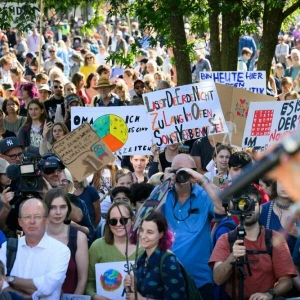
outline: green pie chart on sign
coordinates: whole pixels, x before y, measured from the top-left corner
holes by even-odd
[[[113,152],[118,150],[124,146],[127,141],[128,137],[128,128],[124,120],[120,117],[116,115],[112,114],[108,114],[100,117],[96,119],[92,126],[92,127],[109,148]]]

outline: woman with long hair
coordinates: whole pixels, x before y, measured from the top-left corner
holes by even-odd
[[[48,123],[45,122],[44,124],[42,142],[41,140],[39,151],[40,155],[42,156],[47,153],[52,153],[52,147],[55,142],[61,140],[65,135],[69,133],[69,131],[66,125],[62,122],[57,122],[53,124],[52,122],[48,122]],[[50,131],[51,133],[50,137],[48,137],[49,133]]]
[[[87,79],[90,73],[96,72],[97,68],[97,66],[95,56],[92,52],[87,52],[84,58],[84,65],[80,67],[79,72],[83,73],[85,77],[85,79]]]
[[[128,68],[124,70],[123,75],[123,80],[124,80],[126,84],[131,98],[135,95],[134,86],[134,81],[138,79],[138,77],[134,69]]]
[[[67,193],[63,190],[59,188],[55,188],[48,191],[45,196],[44,200],[49,211],[48,222],[46,230],[47,234],[61,242],[69,247],[71,255],[66,275],[66,278],[62,287],[64,293],[83,295],[85,291],[88,273],[88,244],[86,235],[73,226],[68,225],[69,221],[69,217],[72,209],[70,200]]]
[[[120,202],[116,201],[111,206],[107,213],[107,220],[104,231],[104,237],[94,241],[89,250],[89,260],[88,281],[86,290],[86,294],[92,296],[93,300],[103,300],[107,298],[97,294],[96,289],[95,268],[95,264],[102,263],[124,261],[126,260],[126,253],[129,260],[134,260],[136,253],[136,246],[129,241],[127,234],[130,234],[133,225],[134,215],[132,210],[129,204],[125,202]],[[143,251],[140,248],[139,254]]]
[[[85,89],[86,94],[88,98],[89,103],[92,103],[92,99],[97,95],[98,95],[98,91],[94,88],[98,85],[99,78],[99,74],[96,72],[92,72],[94,73],[90,73],[88,77],[87,77]]]
[[[141,247],[145,250],[138,260],[136,269],[137,279],[136,277],[137,282],[136,286],[138,295],[138,299],[186,299],[185,280],[181,271],[180,263],[176,257],[172,252],[166,255],[166,251],[172,246],[173,240],[173,235],[169,229],[165,217],[159,212],[154,211],[148,215],[142,223],[139,232],[139,242]],[[131,288],[132,293],[127,292],[126,299],[131,300],[135,299],[133,291],[135,290],[134,281],[132,275],[126,275],[124,282],[125,289]],[[131,242],[135,243],[136,237],[134,234],[131,239]]]
[[[34,82],[24,82],[20,84],[20,91],[21,95],[20,98],[22,102],[21,106],[20,107],[20,115],[22,116],[26,116],[27,114],[27,108],[30,101],[35,98],[39,98],[39,95],[37,87]]]
[[[13,82],[15,90],[12,92],[12,96],[21,97],[21,90],[20,92],[21,84],[25,82],[26,82],[26,80],[23,76],[23,71],[19,68],[12,68],[14,69],[10,69],[10,72],[11,78]]]
[[[3,124],[5,129],[9,131],[13,132],[16,134],[18,134],[20,128],[24,125],[26,121],[26,117],[25,116],[21,116],[19,115],[20,109],[20,103],[18,99],[18,98],[11,96],[4,100],[2,107],[3,111],[6,116],[3,120]]]
[[[71,82],[75,85],[76,89],[76,94],[81,98],[82,98],[85,104],[90,104],[88,96],[87,96],[84,88],[85,78],[84,74],[79,72],[76,72],[72,77]]]
[[[20,129],[19,134],[18,132],[18,137],[20,141],[24,147],[26,152],[32,153],[38,156],[40,156],[39,152],[40,144],[42,140],[43,129],[44,123],[47,118],[47,115],[45,111],[44,104],[42,103],[37,98],[31,100],[28,105],[27,119],[24,125]]]

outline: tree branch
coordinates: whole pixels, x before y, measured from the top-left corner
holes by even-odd
[[[300,0],[299,0],[296,2],[288,8],[283,12],[283,20],[289,16],[291,14],[297,9],[300,8]]]

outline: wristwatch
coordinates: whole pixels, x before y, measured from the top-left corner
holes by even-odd
[[[13,276],[9,276],[8,275],[7,280],[8,283],[12,283],[15,279],[15,277]]]
[[[267,291],[272,297],[272,299],[275,299],[276,297],[276,293],[274,289],[270,289]]]

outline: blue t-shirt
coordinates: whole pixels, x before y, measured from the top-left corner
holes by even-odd
[[[212,251],[211,237],[210,234],[211,230],[210,227],[211,221],[214,217],[214,205],[204,189],[197,184],[194,183],[190,196],[183,205],[176,201],[174,185],[168,193],[166,201],[162,208],[162,211],[166,218],[169,226],[175,235],[175,240],[171,250],[176,256],[193,278],[198,288],[208,283],[212,283],[212,271],[208,264],[209,259]]]
[[[289,248],[291,253],[292,254],[294,250],[296,242],[297,239],[289,234],[288,233],[282,226],[278,217],[274,212],[273,209],[272,209],[269,227],[267,227],[267,223],[269,208],[272,202],[266,202],[268,203],[264,203],[261,207],[261,212],[259,220],[259,223],[265,227],[265,228],[274,230],[282,233],[285,237]]]
[[[100,198],[96,188],[92,186],[88,186],[84,188],[82,193],[79,195],[78,196],[80,199],[84,201],[87,207],[91,221],[94,223],[95,219],[95,212],[94,208],[93,203],[99,200],[99,198]]]

